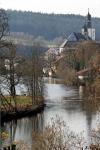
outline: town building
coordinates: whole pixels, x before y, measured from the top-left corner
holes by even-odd
[[[54,60],[59,54],[59,48],[49,48],[45,53],[45,60],[51,60],[49,59]]]

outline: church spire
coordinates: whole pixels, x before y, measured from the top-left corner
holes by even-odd
[[[92,27],[91,18],[91,14],[89,12],[89,8],[88,8],[87,21],[87,28],[91,28]]]
[[[88,9],[88,15],[89,13],[89,7]]]

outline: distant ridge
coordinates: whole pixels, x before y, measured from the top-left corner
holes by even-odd
[[[56,38],[61,36],[65,38],[66,37],[68,37],[70,33],[75,32],[81,32],[81,29],[84,24],[85,20],[85,17],[80,15],[68,14],[52,14],[40,13],[36,13],[24,11],[19,11],[13,10],[15,11],[9,10],[7,10],[8,18],[9,16],[10,31],[13,32],[23,32],[23,33],[31,35],[37,37],[37,36],[41,36],[48,40],[52,40]],[[95,28],[96,30],[96,40],[100,40],[100,18],[92,18],[92,24]]]

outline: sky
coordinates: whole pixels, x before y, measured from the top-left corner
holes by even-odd
[[[100,0],[0,0],[0,8],[16,10],[23,10],[37,12],[47,13],[64,14],[79,14],[85,16],[87,14],[88,10],[89,7],[90,12],[93,17],[100,17]]]

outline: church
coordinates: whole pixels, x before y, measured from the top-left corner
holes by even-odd
[[[92,20],[90,12],[89,14],[89,10],[88,8],[88,13],[85,19],[85,23],[83,27],[82,28],[81,32],[79,33],[75,32],[71,33],[68,37],[61,45],[59,49],[60,54],[61,53],[68,49],[69,50],[73,49],[75,45],[79,43],[80,42],[89,40],[93,40],[94,42],[95,38],[95,28],[92,27]]]
[[[93,40],[95,40],[95,28],[92,27],[92,26],[91,13],[90,15],[89,10],[88,8],[88,13],[85,20],[85,23],[82,29],[82,34],[86,36],[84,37],[89,37]]]

